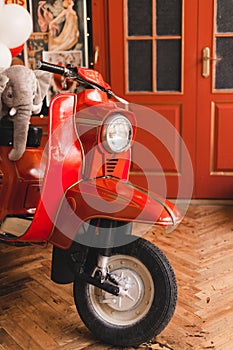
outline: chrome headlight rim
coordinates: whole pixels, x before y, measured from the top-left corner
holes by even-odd
[[[127,151],[131,146],[133,138],[133,127],[130,121],[124,114],[119,112],[120,113],[115,113],[106,119],[103,125],[101,141],[105,150],[110,153],[119,153]],[[115,133],[115,137],[113,137],[114,131]],[[122,137],[120,139],[120,133]]]

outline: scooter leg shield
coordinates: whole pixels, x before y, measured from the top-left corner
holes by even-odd
[[[118,221],[133,222],[139,222],[149,224],[156,224],[166,226],[170,226],[179,224],[182,218],[174,204],[153,193],[149,193],[144,189],[137,187],[126,181],[121,181],[115,178],[100,178],[92,180],[81,181],[67,190],[63,198],[57,217],[55,224],[55,228],[53,236],[61,233],[67,236],[72,240],[83,223],[93,218],[100,218],[113,219]]]

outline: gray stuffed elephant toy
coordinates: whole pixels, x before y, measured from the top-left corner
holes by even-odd
[[[14,128],[13,139],[13,147],[8,156],[10,160],[15,161],[21,158],[25,150],[26,146],[27,138],[31,115],[39,113],[41,109],[44,97],[49,89],[51,73],[45,72],[38,70],[33,70],[21,65],[14,65],[9,68],[4,70],[0,74],[0,121],[4,116],[8,116],[9,119],[13,121]]]

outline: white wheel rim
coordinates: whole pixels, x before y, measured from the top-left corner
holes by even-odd
[[[91,285],[88,286],[90,298],[92,305],[97,314],[106,321],[114,325],[131,325],[137,322],[147,314],[151,306],[154,296],[154,284],[150,273],[144,264],[143,264],[136,258],[126,255],[115,255],[110,257],[108,267],[109,273],[113,274],[123,282],[120,285],[120,296],[115,296]]]

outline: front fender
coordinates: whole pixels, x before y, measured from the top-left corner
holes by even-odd
[[[76,234],[83,223],[93,218],[102,218],[111,219],[128,222],[137,222],[151,224],[156,224],[166,226],[176,225],[180,222],[182,218],[174,204],[153,193],[148,193],[145,189],[134,186],[129,182],[110,177],[103,177],[91,180],[82,180],[68,189],[64,195],[61,205],[56,217],[54,234],[59,236],[58,232],[63,235],[67,236],[72,239]]]

